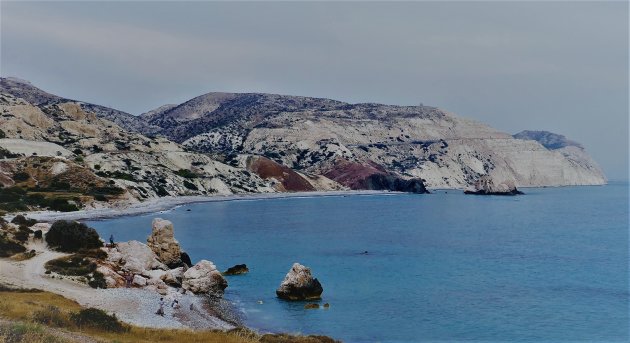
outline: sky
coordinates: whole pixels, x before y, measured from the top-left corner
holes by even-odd
[[[115,108],[137,115],[167,103],[180,103],[209,91],[262,92],[330,98],[350,102],[373,102],[403,105],[428,104],[482,122],[511,134],[525,129],[558,132],[583,144],[611,179],[628,179],[628,2],[474,2],[131,2],[127,1],[35,2],[1,1],[0,6],[0,75],[22,78],[51,93]]]

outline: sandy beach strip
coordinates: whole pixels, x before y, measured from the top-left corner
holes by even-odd
[[[385,195],[402,194],[398,192],[380,191],[367,191],[327,191],[305,192],[240,194],[230,195],[204,196],[170,196],[152,199],[142,202],[118,208],[114,206],[95,209],[89,209],[71,212],[40,211],[24,212],[24,215],[42,222],[52,222],[58,220],[81,220],[114,218],[115,217],[152,213],[171,209],[181,205],[196,203],[254,200],[296,198],[321,197],[356,196],[379,195]],[[6,215],[6,219],[11,219],[13,216]]]

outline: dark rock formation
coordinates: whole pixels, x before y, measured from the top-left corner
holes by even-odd
[[[222,274],[227,275],[236,275],[248,273],[249,271],[248,266],[247,268],[246,264],[240,264],[229,268]]]
[[[308,181],[295,171],[283,165],[264,157],[256,156],[250,156],[247,160],[247,170],[255,173],[263,179],[277,179],[281,184],[280,191],[314,191],[315,189]]]
[[[384,190],[415,193],[428,193],[422,180],[418,179],[404,179],[395,173],[387,171],[385,168],[371,161],[362,164],[346,160],[341,159],[336,161],[333,167],[326,171],[323,175],[337,182],[354,190]]]
[[[524,194],[523,192],[519,191],[516,187],[513,182],[508,181],[497,184],[494,183],[493,179],[489,176],[485,175],[475,182],[474,189],[465,190],[464,193],[474,195],[496,195],[511,196],[515,195]]]
[[[180,255],[180,260],[181,258],[182,263],[186,264],[189,268],[190,267],[193,265],[190,257],[186,252],[182,251]]]

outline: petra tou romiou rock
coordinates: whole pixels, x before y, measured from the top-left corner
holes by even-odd
[[[294,263],[291,269],[287,274],[279,287],[276,291],[277,296],[282,299],[289,300],[299,300],[320,299],[323,289],[319,281],[312,276],[310,268],[304,266],[298,263]]]
[[[209,294],[217,296],[222,296],[225,289],[228,285],[225,279],[212,262],[206,260],[202,260],[183,273],[182,284],[182,288],[183,288],[196,294]]]
[[[182,263],[181,256],[182,252],[178,241],[174,237],[174,231],[172,222],[159,218],[155,218],[152,222],[152,233],[147,239],[147,245],[153,250],[160,260],[170,268],[174,268],[179,267]]]

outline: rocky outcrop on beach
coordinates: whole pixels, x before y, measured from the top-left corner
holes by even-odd
[[[475,183],[474,188],[465,190],[464,193],[466,194],[479,195],[518,195],[524,193],[517,189],[513,181],[507,181],[496,183],[492,178],[488,177],[482,177]]]
[[[119,264],[121,270],[126,270],[133,273],[141,274],[147,271],[156,269],[167,270],[168,268],[164,263],[160,261],[154,251],[148,246],[138,241],[133,240],[126,242],[120,242],[116,244],[116,247],[108,251],[107,261]]]
[[[209,294],[221,297],[228,283],[212,262],[205,260],[201,260],[192,267],[185,271],[183,275],[182,288],[183,288],[196,294]]]
[[[147,244],[157,256],[159,260],[170,268],[175,268],[181,266],[182,262],[181,258],[182,252],[179,243],[174,236],[174,231],[172,222],[159,218],[155,218],[152,222],[152,232],[147,239]]]
[[[294,263],[292,267],[285,277],[280,286],[276,291],[277,296],[282,299],[289,300],[299,300],[320,299],[323,292],[323,288],[318,280],[312,276],[310,268],[304,266],[298,263]]]

